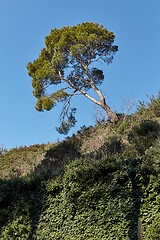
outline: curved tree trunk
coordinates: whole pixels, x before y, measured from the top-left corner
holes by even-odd
[[[117,122],[118,118],[116,114],[117,113],[115,113],[110,109],[108,105],[105,105],[101,107],[106,111],[106,112],[108,116],[110,119],[110,121],[114,123]]]
[[[72,88],[76,90],[75,92],[78,91],[87,98],[93,102],[97,105],[103,108],[107,114],[111,122],[115,123],[116,121],[117,123],[118,118],[115,112],[112,111],[110,107],[106,104],[106,101],[104,96],[102,92],[97,87],[94,83],[93,79],[90,76],[88,72],[87,73],[87,74],[90,78],[91,83],[90,84],[90,85],[95,92],[98,96],[100,100],[101,101],[96,100],[95,98],[90,96],[87,92],[80,88],[76,86],[70,81],[62,77],[60,73],[59,74],[61,79],[65,82],[69,84]]]
[[[110,119],[110,121],[114,123],[117,122],[118,118],[115,112],[112,111],[110,107],[106,104],[106,100],[102,92],[94,85],[93,87],[92,87],[99,97],[100,99],[99,106],[101,106],[105,111]]]

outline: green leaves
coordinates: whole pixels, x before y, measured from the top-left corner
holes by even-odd
[[[78,45],[71,46],[70,51],[70,55],[76,58],[80,57],[81,55],[85,54],[86,50],[87,52],[87,47],[85,45],[81,44],[76,44]]]
[[[140,154],[144,154],[145,150],[152,146],[157,139],[159,135],[160,131],[160,126],[157,121],[149,120],[145,120],[140,123],[138,124],[140,125],[135,125],[131,130],[128,135],[128,139],[130,143],[133,143],[136,149]]]
[[[44,109],[48,111],[52,109],[53,107],[54,105],[55,107],[55,102],[50,98],[44,97],[39,99],[38,99],[35,107],[37,111],[44,111]]]
[[[33,93],[36,94],[37,97],[39,97],[38,99],[35,107],[37,111],[42,111],[46,110],[49,111],[54,107],[55,107],[58,102],[61,102],[66,101],[69,96],[69,94],[68,93],[64,91],[64,89],[59,90],[54,93],[50,95],[49,96],[45,95],[41,97],[42,91],[41,93],[41,89],[40,87],[38,88],[39,87],[35,88],[36,89],[34,90],[38,92],[35,92]],[[40,85],[41,87],[41,82]],[[39,93],[38,91],[39,90]]]
[[[104,75],[102,70],[96,68],[92,68],[91,71],[91,75],[92,75],[94,79],[94,83],[97,85],[100,85],[104,79]]]

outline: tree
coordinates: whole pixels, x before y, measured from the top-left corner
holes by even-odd
[[[96,23],[86,22],[72,27],[68,26],[60,29],[56,29],[51,30],[50,35],[45,38],[45,43],[46,47],[42,50],[39,56],[35,61],[28,63],[27,67],[29,76],[32,76],[33,95],[37,98],[36,110],[40,111],[47,110],[51,110],[59,102],[64,102],[60,117],[61,121],[61,125],[57,130],[61,133],[68,133],[69,129],[76,124],[75,112],[76,114],[76,108],[71,107],[71,99],[76,95],[83,95],[94,103],[103,108],[112,122],[117,121],[117,116],[111,109],[107,103],[103,94],[99,87],[102,83],[104,79],[103,71],[97,67],[99,62],[104,62],[107,64],[111,63],[115,52],[118,51],[118,46],[113,45],[115,37],[113,33],[104,28],[103,26]],[[89,93],[93,90],[97,94],[98,100]],[[47,88],[56,86],[54,90],[47,92]],[[61,86],[57,91],[57,85]]]

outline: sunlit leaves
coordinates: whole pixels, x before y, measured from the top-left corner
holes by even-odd
[[[65,89],[60,89],[62,90],[59,90],[48,96],[47,95],[43,95],[43,97],[39,97],[37,100],[36,107],[35,107],[37,111],[41,111],[45,110],[49,111],[57,104],[55,103],[66,101],[69,96],[69,94],[68,93],[63,90]]]
[[[78,57],[84,54],[85,54],[86,50],[87,52],[87,47],[85,45],[81,44],[79,44],[72,46],[70,49],[70,55],[74,57]]]
[[[69,95],[64,89],[60,89],[62,90],[59,90],[55,92],[52,94],[51,93],[51,98],[57,101],[58,102],[62,102],[66,100],[69,96]]]

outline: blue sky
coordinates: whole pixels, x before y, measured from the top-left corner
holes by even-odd
[[[1,105],[0,126],[0,145],[8,149],[15,147],[40,143],[54,142],[65,137],[57,133],[55,129],[59,122],[59,115],[60,109],[57,107],[49,112],[38,113],[34,108],[36,101],[32,94],[31,80],[27,73],[26,67],[27,63],[37,58],[41,50],[44,46],[44,40],[45,36],[49,35],[51,29],[69,25],[72,26],[84,22],[96,22],[101,24],[108,29],[114,32],[116,36],[115,42],[119,47],[119,51],[115,55],[113,63],[104,69],[105,77],[105,81],[102,88],[106,96],[108,102],[114,111],[121,111],[123,107],[123,99],[127,99],[131,97],[133,101],[148,101],[147,95],[156,95],[160,89],[160,13],[160,0],[95,0],[83,0],[79,1],[71,0],[13,0],[0,1],[0,101]],[[97,110],[93,104],[82,97],[75,100],[78,110],[77,115],[78,121],[76,126],[70,133],[76,132],[81,126],[94,124],[95,120],[94,116]]]

